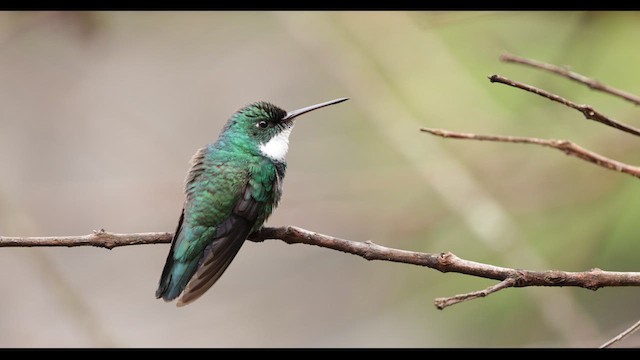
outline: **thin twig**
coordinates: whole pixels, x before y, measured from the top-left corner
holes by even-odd
[[[290,244],[307,244],[335,250],[359,256],[368,260],[381,260],[422,266],[434,269],[445,273],[452,272],[501,281],[497,286],[484,290],[484,296],[508,287],[549,286],[571,286],[594,290],[602,287],[633,286],[640,286],[640,272],[612,272],[595,269],[583,272],[543,271],[524,270],[501,267],[462,259],[449,252],[437,254],[410,251],[385,247],[369,241],[358,242],[321,234],[293,226],[264,228],[250,236],[249,241],[259,242],[276,238]],[[0,247],[70,246],[95,246],[111,249],[118,246],[167,243],[171,241],[172,233],[115,234],[101,230],[89,235],[57,237],[0,237]],[[468,296],[455,303],[470,300],[477,297]]]
[[[640,179],[640,167],[632,166],[606,157],[581,147],[576,144],[566,140],[544,139],[525,137],[508,136],[484,135],[469,133],[461,133],[441,129],[421,128],[420,130],[434,135],[446,138],[499,142],[516,143],[533,144],[557,149],[568,155],[573,156],[592,163],[607,169],[631,175]]]
[[[635,332],[639,329],[640,329],[640,321],[638,321],[630,327],[615,337],[608,341],[599,348],[607,348],[616,343],[622,340]]]
[[[509,287],[514,287],[516,284],[516,278],[508,278],[495,285],[489,287],[483,290],[457,295],[452,297],[440,298],[436,298],[434,301],[435,306],[440,310],[452,305],[465,301],[471,300],[482,297],[486,297],[490,294]]]
[[[584,104],[579,105],[562,97],[539,88],[498,75],[492,75],[487,78],[493,83],[500,83],[514,87],[536,94],[574,109],[582,113],[586,119],[593,120],[633,135],[640,136],[640,129],[618,122],[595,110],[592,106]]]
[[[640,105],[640,97],[634,94],[606,85],[595,79],[587,77],[578,73],[570,71],[567,67],[559,66],[517,56],[509,53],[505,53],[500,56],[500,60],[505,62],[521,64],[548,71],[562,76],[585,85],[591,89],[601,91],[616,96],[633,103],[636,105]]]

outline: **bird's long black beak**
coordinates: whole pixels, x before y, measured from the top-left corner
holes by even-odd
[[[299,116],[308,112],[328,106],[340,103],[345,101],[350,98],[340,98],[337,99],[306,107],[296,110],[288,112],[286,116],[281,121],[290,121]]]

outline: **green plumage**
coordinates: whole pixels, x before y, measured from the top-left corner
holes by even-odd
[[[168,301],[174,300],[182,294],[177,306],[185,305],[197,299],[213,285],[227,268],[250,233],[260,229],[280,200],[286,167],[284,159],[288,145],[288,138],[295,117],[311,110],[346,100],[340,99],[289,113],[269,103],[260,102],[249,105],[239,110],[228,120],[217,141],[199,150],[192,158],[192,165],[185,182],[186,199],[155,296]]]

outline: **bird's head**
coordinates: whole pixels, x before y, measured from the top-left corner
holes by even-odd
[[[294,119],[301,115],[314,110],[348,100],[348,98],[341,98],[288,112],[268,102],[258,102],[245,106],[232,115],[223,130],[219,141],[229,141],[242,144],[248,150],[259,153],[275,161],[284,162],[288,149],[289,136],[294,124]]]

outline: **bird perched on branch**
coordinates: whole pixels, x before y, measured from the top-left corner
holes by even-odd
[[[187,305],[203,295],[222,275],[238,252],[247,237],[253,232],[260,229],[279,202],[282,192],[282,182],[285,174],[289,137],[297,117],[308,112],[345,101],[346,97],[288,112],[268,102],[258,102],[245,106],[230,117],[216,141],[198,150],[191,160],[192,165],[185,181],[186,198],[155,296],[171,302],[182,294],[176,306]]]

